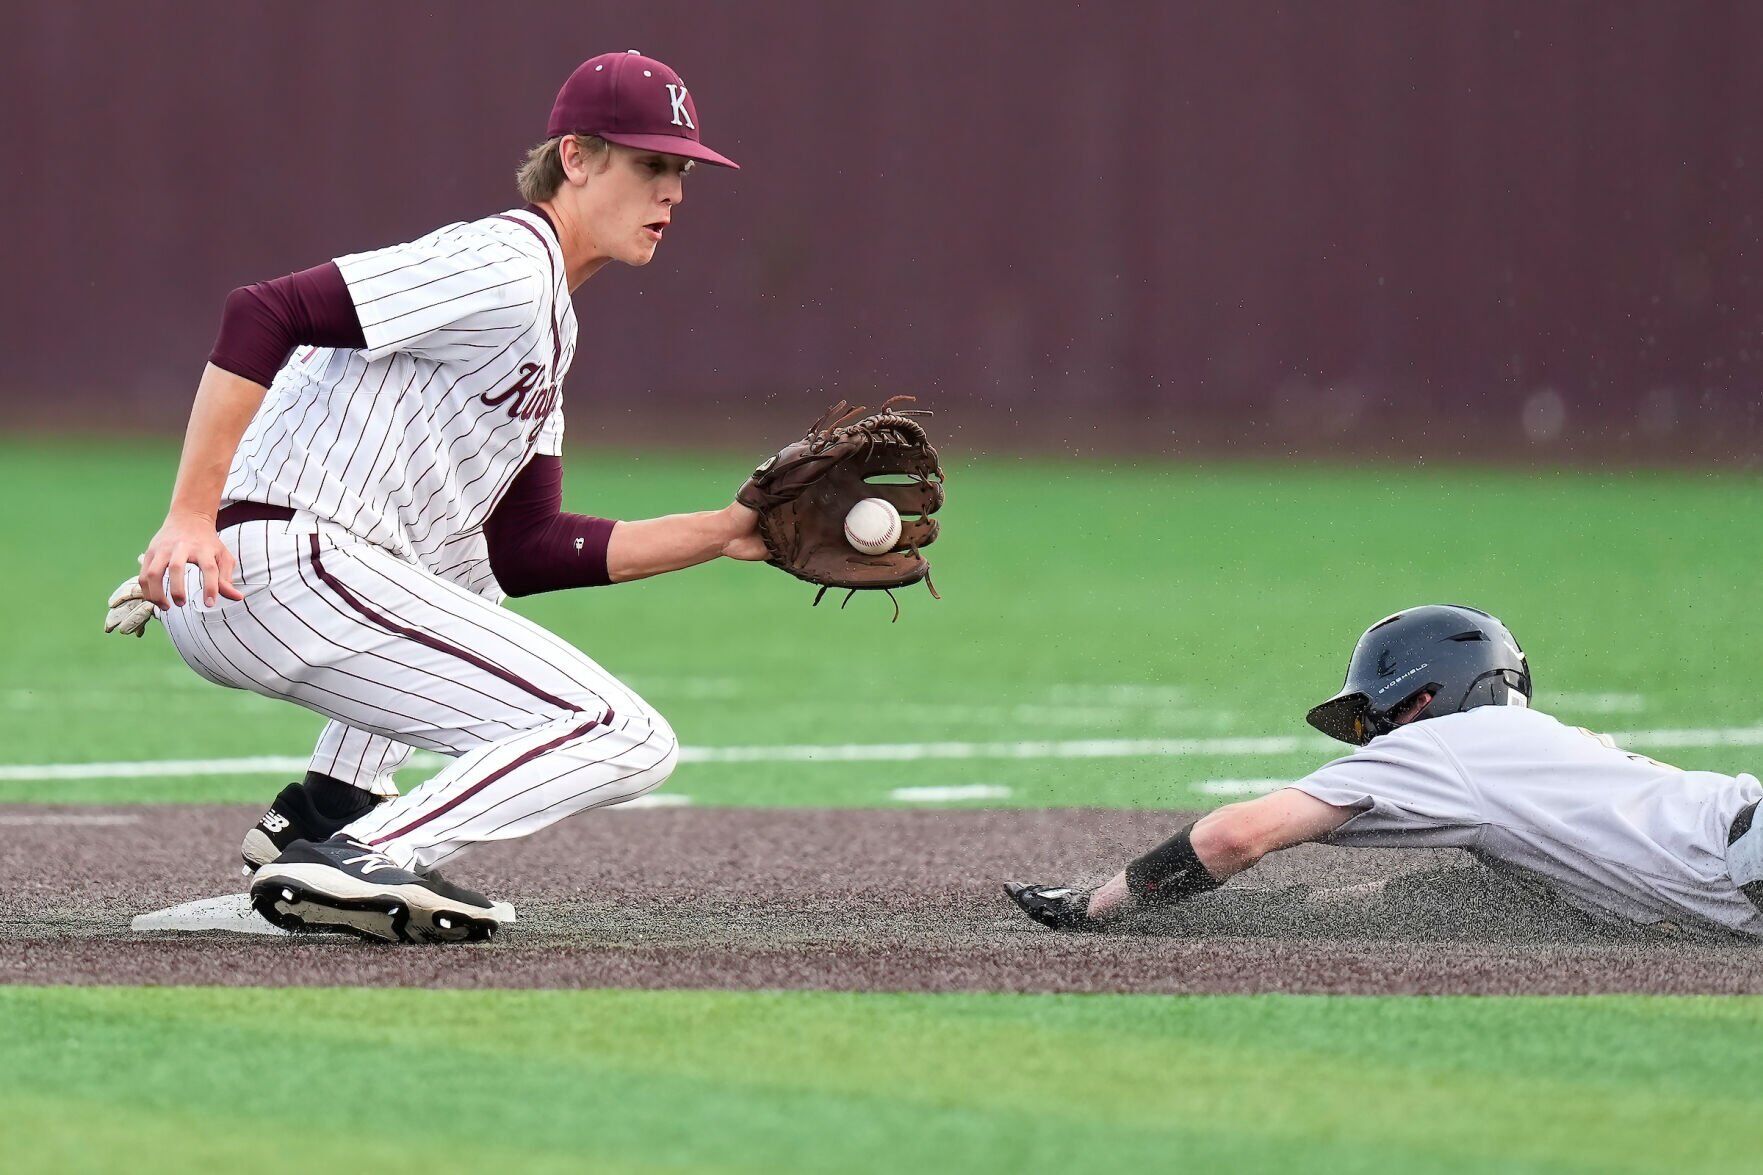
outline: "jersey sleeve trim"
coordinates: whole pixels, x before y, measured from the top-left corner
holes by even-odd
[[[1429,731],[1416,727],[1374,740],[1353,754],[1334,760],[1289,786],[1325,803],[1353,810],[1355,814],[1324,838],[1324,843],[1390,844],[1427,842],[1469,848],[1478,843],[1487,824],[1487,810],[1479,792],[1470,784],[1457,758]]]
[[[335,261],[360,320],[367,358],[372,360],[404,350],[441,361],[460,357],[462,352],[503,349],[548,319],[551,289],[545,286],[546,272],[534,255],[480,225],[455,226],[417,241],[373,252],[342,257]]]
[[[215,366],[268,388],[294,348],[306,346],[360,349],[365,341],[357,312],[338,267],[330,263],[233,290],[225,302],[220,330],[209,359]]]

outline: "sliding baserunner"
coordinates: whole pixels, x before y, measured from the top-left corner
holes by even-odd
[[[433,871],[470,844],[527,836],[573,813],[628,800],[662,784],[678,760],[675,734],[650,705],[562,639],[498,605],[502,596],[634,580],[724,557],[765,559],[752,510],[738,504],[698,513],[620,522],[561,512],[562,385],[576,351],[577,326],[569,294],[610,262],[648,264],[682,201],[685,176],[698,164],[736,165],[700,142],[696,102],[674,70],[636,52],[600,55],[577,68],[558,93],[545,137],[518,173],[525,206],[233,292],[197,392],[167,520],[144,552],[139,580],[113,602],[111,626],[136,631],[145,620],[131,602],[151,602],[187,664],[209,681],[295,702],[330,718],[303,782],[285,789],[243,844],[257,910],[283,927],[340,929],[395,941],[487,938],[512,912],[441,878]],[[399,797],[390,776],[415,746],[454,758],[425,786]]]
[[[1763,823],[1755,820],[1763,786],[1754,776],[1683,770],[1619,748],[1607,737],[1569,726],[1532,708],[1529,663],[1505,625],[1483,611],[1457,606],[1426,606],[1395,614],[1370,627],[1357,642],[1342,691],[1308,712],[1310,725],[1360,749],[1267,796],[1220,808],[1132,862],[1097,889],[1007,883],[1006,892],[1033,920],[1057,929],[1099,929],[1136,910],[1165,906],[1211,891],[1274,851],[1311,841],[1362,847],[1460,847],[1488,868],[1488,884],[1514,882],[1602,921],[1763,936]]]

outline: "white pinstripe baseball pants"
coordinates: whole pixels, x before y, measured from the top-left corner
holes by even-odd
[[[371,733],[333,719],[324,726],[309,762],[309,769],[385,798],[400,795],[394,773],[408,761],[413,748],[379,734]],[[429,567],[440,577],[500,605],[506,597],[490,569],[482,535],[457,536],[437,549]]]
[[[389,770],[415,745],[456,757],[454,762],[420,788],[378,807],[346,830],[407,866],[434,867],[472,843],[526,836],[576,812],[626,801],[664,783],[678,759],[672,728],[645,702],[578,650],[534,623],[383,550],[303,517],[292,521],[254,521],[230,528],[221,535],[240,561],[236,582],[246,599],[206,608],[192,590],[189,603],[162,615],[173,643],[190,668],[214,683],[292,701],[334,720],[326,739],[340,726],[388,739],[400,746],[363,745],[363,761],[351,783],[374,777],[389,782]],[[334,734],[342,751],[350,736]]]

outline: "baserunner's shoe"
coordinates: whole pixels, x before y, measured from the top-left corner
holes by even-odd
[[[318,809],[307,786],[295,781],[281,790],[270,807],[245,835],[240,850],[246,873],[252,873],[275,859],[296,840],[324,841],[369,811],[385,798],[360,789],[348,788],[342,793],[352,800],[358,795],[359,803],[334,815],[327,815]]]
[[[434,876],[426,877],[398,866],[381,852],[361,842],[338,836],[321,842],[295,841],[275,860],[259,869],[249,892],[253,908],[270,923],[290,931],[336,931],[384,942],[425,943],[485,941],[514,919],[514,908]]]
[[[1051,886],[1006,882],[1003,887],[1007,895],[1034,921],[1055,930],[1099,930],[1104,924],[1087,913],[1091,891],[1062,886]]]

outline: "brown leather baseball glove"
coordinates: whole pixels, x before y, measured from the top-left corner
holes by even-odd
[[[773,565],[821,588],[816,605],[829,588],[889,590],[924,581],[934,598],[939,598],[920,550],[936,540],[940,529],[932,515],[944,504],[943,475],[937,452],[917,418],[929,413],[895,405],[914,402],[911,396],[895,396],[873,414],[841,402],[831,408],[799,439],[760,465],[737,493],[736,499],[759,513],[758,528]],[[870,556],[852,548],[845,536],[845,519],[852,507],[865,498],[883,498],[901,515],[900,535],[892,550]]]

